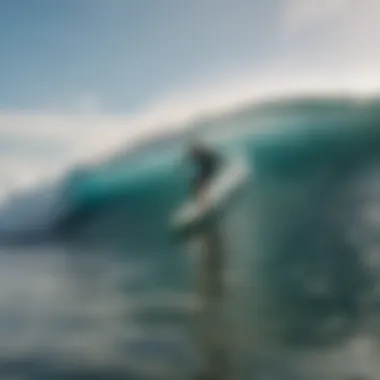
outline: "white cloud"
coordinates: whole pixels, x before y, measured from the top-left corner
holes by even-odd
[[[281,13],[281,22],[279,28],[279,33],[282,40],[281,52],[277,59],[278,67],[285,67],[290,70],[309,72],[310,77],[317,77],[325,79],[330,78],[331,83],[336,83],[337,79],[345,77],[344,81],[351,86],[361,86],[363,82],[378,81],[378,68],[380,64],[380,46],[377,39],[380,34],[380,0],[286,0]]]
[[[291,36],[302,31],[304,29],[319,23],[324,20],[333,20],[340,17],[340,16],[346,9],[349,4],[353,0],[320,0],[316,1],[310,0],[288,0],[285,4],[284,13],[283,15],[284,29],[287,36]]]
[[[377,41],[380,30],[380,2],[376,0],[320,0],[316,1],[310,0],[289,0],[284,3],[284,7],[282,11],[282,30],[285,37],[293,37],[301,35],[306,32],[317,38],[323,38],[327,49],[331,44],[339,51],[342,49],[351,51],[351,58],[359,50],[363,52],[370,49],[379,52],[379,49]]]

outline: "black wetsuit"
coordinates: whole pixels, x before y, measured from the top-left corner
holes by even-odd
[[[214,176],[216,172],[220,166],[221,160],[218,154],[214,152],[207,149],[202,149],[191,155],[191,158],[196,171],[193,181],[193,190],[196,195],[205,185],[207,185]]]

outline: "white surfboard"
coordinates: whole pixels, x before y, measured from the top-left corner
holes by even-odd
[[[219,172],[205,191],[204,196],[205,201],[202,205],[194,199],[187,201],[175,214],[173,220],[173,228],[176,230],[184,230],[198,225],[206,219],[219,211],[224,210],[235,197],[237,193],[245,184],[248,180],[250,172],[248,163],[241,158],[234,158],[229,160]]]

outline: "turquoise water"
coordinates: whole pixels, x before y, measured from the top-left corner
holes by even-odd
[[[378,285],[376,256],[380,251],[380,185],[378,180],[380,164],[380,108],[377,100],[326,99],[293,100],[250,106],[233,113],[198,121],[198,132],[206,141],[228,154],[235,152],[245,155],[254,172],[246,191],[228,216],[219,221],[227,257],[226,278],[229,288],[226,312],[229,318],[230,355],[241,378],[326,378],[371,377],[377,370],[376,290]],[[65,378],[161,378],[182,378],[197,366],[196,351],[192,342],[192,312],[195,272],[189,244],[175,240],[168,226],[170,215],[186,197],[189,171],[184,165],[181,156],[188,137],[184,135],[149,145],[143,154],[121,154],[100,166],[72,174],[68,180],[67,193],[70,212],[55,226],[60,240],[52,245],[29,250],[24,248],[3,259],[16,278],[24,278],[20,286],[6,278],[4,284],[28,301],[7,302],[23,326],[30,325],[24,335],[7,333],[8,340],[0,346],[16,363],[26,361],[25,378]],[[9,348],[24,340],[31,343],[28,352]],[[42,279],[49,281],[50,287],[37,284]]]

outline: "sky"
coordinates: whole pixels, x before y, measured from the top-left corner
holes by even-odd
[[[0,41],[2,48],[1,70],[6,84],[0,91],[0,105],[5,108],[55,108],[64,109],[99,106],[106,112],[124,112],[139,108],[148,102],[154,101],[165,93],[179,91],[195,82],[202,83],[212,77],[217,77],[236,70],[246,70],[251,67],[260,70],[275,56],[278,43],[275,28],[278,14],[274,0],[257,1],[195,0],[189,1],[159,0],[0,0]]]
[[[140,134],[156,132],[162,123],[189,117],[205,110],[223,108],[239,103],[253,96],[259,97],[278,92],[325,90],[377,91],[380,86],[379,66],[380,62],[380,1],[374,0],[81,0],[0,0],[0,158],[0,176],[5,171],[9,177],[19,172],[24,181],[38,172],[45,172],[87,155],[115,149]]]

